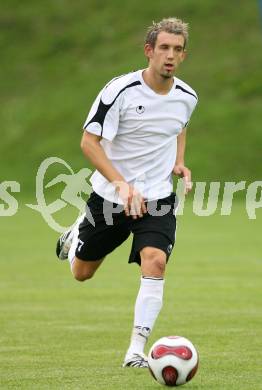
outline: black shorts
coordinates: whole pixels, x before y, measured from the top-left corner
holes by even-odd
[[[79,227],[78,243],[75,254],[77,258],[86,261],[93,261],[102,259],[120,245],[133,233],[133,239],[132,246],[129,258],[129,263],[135,262],[141,265],[140,251],[145,247],[149,246],[163,250],[166,254],[168,259],[175,243],[176,219],[174,211],[177,205],[176,196],[174,193],[167,197],[156,201],[151,201],[147,202],[147,206],[148,212],[141,218],[135,219],[126,216],[123,210],[123,206],[108,202],[94,192],[90,196],[87,202],[88,211],[85,218]],[[90,212],[94,221],[87,217]],[[95,227],[92,223],[95,222]]]

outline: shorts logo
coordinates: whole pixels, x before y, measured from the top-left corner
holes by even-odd
[[[140,114],[144,113],[145,109],[145,107],[141,105],[140,105],[136,107],[136,111],[139,115]]]
[[[169,244],[167,248],[168,255],[169,254],[172,252],[172,248],[173,248],[172,244]]]
[[[77,250],[79,252],[80,252],[84,244],[84,242],[82,240],[78,239]]]

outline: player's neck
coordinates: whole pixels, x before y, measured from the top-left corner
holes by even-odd
[[[155,73],[152,69],[148,68],[143,71],[142,76],[146,84],[155,92],[162,95],[168,94],[171,89],[172,89],[174,82],[174,81],[173,77],[164,79],[161,75]]]

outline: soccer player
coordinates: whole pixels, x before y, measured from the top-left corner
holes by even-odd
[[[141,267],[141,282],[134,309],[134,321],[130,344],[124,359],[123,367],[148,367],[147,360],[143,352],[145,345],[162,306],[165,268],[175,241],[176,222],[175,211],[177,203],[173,189],[172,174],[184,177],[185,193],[191,190],[191,172],[185,165],[184,159],[186,140],[186,128],[198,100],[196,93],[193,89],[174,75],[178,67],[185,60],[188,35],[188,25],[177,18],[164,19],[148,28],[145,41],[144,52],[148,62],[147,68],[114,78],[99,93],[85,122],[81,145],[83,153],[96,169],[91,179],[93,191],[87,202],[88,212],[78,220],[73,228],[60,237],[57,244],[57,254],[60,259],[69,259],[74,277],[79,281],[84,281],[92,277],[107,255],[120,245],[133,233],[133,241],[128,263],[137,262]]]

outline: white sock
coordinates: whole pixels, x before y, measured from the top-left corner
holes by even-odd
[[[75,252],[78,244],[79,226],[80,224],[83,220],[85,216],[85,214],[83,214],[77,219],[70,234],[69,238],[73,237],[71,246],[68,253],[68,262],[69,260],[71,271],[75,258]]]
[[[137,297],[135,305],[134,327],[132,333],[130,345],[126,354],[126,359],[128,359],[132,354],[137,353],[143,353],[145,345],[147,341],[149,335],[153,328],[155,322],[157,318],[162,306],[163,296],[164,280],[160,278],[142,277],[139,291]]]

